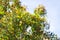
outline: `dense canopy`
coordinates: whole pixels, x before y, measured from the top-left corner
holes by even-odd
[[[0,40],[43,40],[44,35],[43,37],[44,27],[47,26],[43,23],[47,23],[45,13],[46,15],[46,11],[44,6],[42,5],[40,5],[35,9],[33,14],[32,14],[27,11],[26,12],[26,7],[22,6],[21,7],[21,2],[19,0],[15,1],[17,0],[0,0]],[[10,3],[10,2],[12,2],[11,6]],[[29,28],[30,28],[30,29],[29,30]]]

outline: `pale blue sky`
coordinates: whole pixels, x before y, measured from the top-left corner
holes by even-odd
[[[39,4],[43,4],[45,7],[47,11],[47,19],[50,24],[50,31],[55,33],[56,34],[60,37],[60,0],[21,0],[22,4],[22,5],[26,5],[27,6],[27,10],[32,13],[33,13],[35,7],[36,8]]]

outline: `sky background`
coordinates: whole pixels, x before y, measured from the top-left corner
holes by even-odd
[[[43,4],[45,7],[47,11],[47,18],[48,22],[50,25],[50,29],[49,30],[54,33],[58,35],[60,38],[60,0],[21,0],[21,4],[24,5],[25,5],[27,6],[27,10],[31,13],[33,13],[34,10],[39,4]]]

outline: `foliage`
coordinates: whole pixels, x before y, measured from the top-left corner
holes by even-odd
[[[57,35],[51,32],[45,32],[44,34],[44,38],[50,40],[58,40],[58,39]]]
[[[45,10],[46,9],[42,6],[41,5],[37,7],[34,11],[34,14],[29,14],[31,13],[27,12],[25,7],[23,5],[22,7],[19,1],[19,0],[16,1],[16,0],[11,1],[14,3],[11,5],[9,4],[10,0],[5,0],[7,1],[1,0],[0,3],[1,3],[0,8],[0,40],[42,40],[43,38],[43,34],[45,25],[44,22],[46,22],[45,13],[46,15]],[[31,29],[27,31],[27,30],[30,26],[31,28]],[[4,3],[5,3],[5,4],[4,5]],[[3,7],[2,8],[2,6],[3,6]],[[29,31],[29,32],[28,33],[28,31]]]

